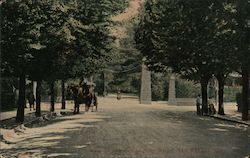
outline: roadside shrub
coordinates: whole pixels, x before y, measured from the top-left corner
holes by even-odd
[[[196,84],[193,83],[195,82],[188,81],[181,79],[177,78],[176,83],[176,97],[179,98],[196,98],[198,94],[202,93],[200,91],[200,85]]]

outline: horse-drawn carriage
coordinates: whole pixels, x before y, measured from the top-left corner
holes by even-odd
[[[98,102],[97,104],[97,99],[96,95],[94,91],[94,85],[92,84],[83,83],[82,85],[81,83],[78,85],[70,85],[68,86],[68,90],[70,91],[73,96],[74,104],[74,114],[78,114],[79,112],[80,104],[85,104],[85,112],[88,112],[90,108],[91,106],[91,109],[92,113],[95,105],[95,109],[97,112],[97,108]]]

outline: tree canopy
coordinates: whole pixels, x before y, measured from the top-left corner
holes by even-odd
[[[96,72],[104,66],[103,64],[111,50],[111,45],[113,38],[108,27],[112,25],[109,20],[112,15],[120,11],[125,5],[126,1],[121,0],[117,1],[113,0],[72,0],[68,1],[62,0],[43,0],[39,1],[33,0],[8,0],[1,3],[2,22],[1,29],[2,36],[1,41],[2,50],[1,61],[1,74],[5,76],[15,76],[20,78],[19,87],[21,89],[19,106],[22,110],[19,114],[23,113],[23,108],[25,101],[25,78],[29,78],[40,82],[41,80],[54,81],[58,79],[66,79],[74,77],[86,77]],[[109,6],[114,3],[113,7]]]
[[[243,11],[240,11],[241,7],[233,1],[207,0],[203,1],[195,0],[191,0],[187,1],[183,0],[170,1],[158,0],[147,0],[144,5],[144,9],[141,14],[140,19],[135,38],[138,48],[146,58],[146,63],[151,70],[158,71],[166,71],[169,67],[174,72],[179,74],[184,78],[191,80],[198,81],[204,86],[202,90],[204,103],[203,107],[206,108],[206,86],[209,79],[214,75],[225,77],[229,73],[240,68],[241,63],[248,62],[249,50],[245,49],[249,47],[249,33],[245,30],[249,31],[249,27],[246,22],[250,20],[246,13],[249,9],[249,2],[246,1]],[[245,53],[241,51],[244,47]]]
[[[15,74],[20,67],[18,63],[23,63],[31,57],[33,62],[29,62],[31,66],[31,75],[33,79],[35,74],[48,74],[45,76],[52,76],[62,71],[69,71],[71,76],[77,76],[81,71],[82,75],[92,73],[97,70],[97,66],[101,66],[102,60],[106,53],[110,51],[111,47],[110,45],[113,39],[110,35],[108,27],[112,23],[109,21],[109,17],[124,7],[125,2],[110,0],[94,1],[87,0],[83,1],[79,0],[66,1],[60,0],[53,1],[49,0],[36,1],[30,0],[17,1],[11,0],[10,1],[6,1],[1,4],[2,16],[2,22],[3,24],[1,28],[2,36],[1,43],[3,50],[2,61],[2,72],[5,74]],[[114,7],[109,7],[112,2]],[[67,69],[71,67],[74,69]],[[40,78],[41,76],[35,77]]]

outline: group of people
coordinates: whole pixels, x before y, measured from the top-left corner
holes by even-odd
[[[90,95],[94,96],[92,97],[93,101],[93,104],[96,105],[97,105],[97,98],[94,91],[94,84],[92,84],[88,85],[86,81],[85,83],[84,80],[80,80],[79,86],[80,88],[78,90],[78,95],[86,96]],[[35,95],[33,93],[29,93],[27,97],[27,99],[29,104],[30,112],[32,109],[35,110],[35,100],[36,102]],[[27,108],[26,105],[25,108]]]
[[[93,106],[95,106],[96,107],[96,111],[97,111],[97,97],[95,93],[94,87],[95,87],[93,83],[87,84],[87,82],[85,82],[82,78],[79,83],[79,85],[78,94],[77,94],[75,99],[75,103],[79,104],[83,102],[84,104],[85,102],[85,111],[89,111],[88,110],[92,105],[92,110],[90,111],[93,111]],[[83,101],[79,101],[79,98],[82,98]],[[79,106],[78,104],[77,107]]]
[[[196,99],[197,114],[198,115],[203,115],[202,104],[202,99],[200,94],[199,94]],[[208,101],[208,114],[214,115],[216,112],[216,108],[215,110],[214,104],[210,98]]]

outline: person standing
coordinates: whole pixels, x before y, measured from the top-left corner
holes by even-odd
[[[199,94],[196,99],[197,113],[197,115],[201,115],[202,113],[202,107],[201,109],[202,105],[202,99],[200,94]]]
[[[121,92],[119,88],[117,90],[117,100],[120,100],[121,98]]]

